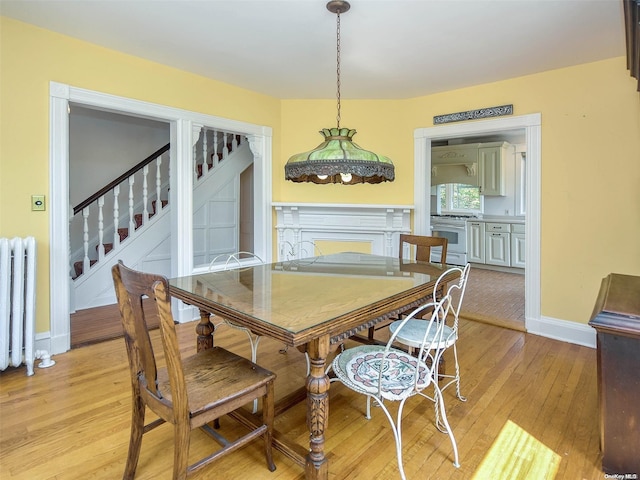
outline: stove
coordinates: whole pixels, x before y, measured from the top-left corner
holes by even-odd
[[[470,215],[431,215],[431,235],[439,237],[445,237],[448,241],[446,263],[456,265],[465,265],[467,261],[466,220],[478,217]],[[439,248],[432,248],[432,261],[440,256]]]

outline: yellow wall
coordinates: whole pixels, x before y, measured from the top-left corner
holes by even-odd
[[[278,175],[273,183],[281,201],[413,204],[413,131],[418,128],[434,126],[432,120],[435,115],[513,103],[515,115],[542,113],[541,196],[541,312],[544,317],[588,323],[602,278],[612,272],[640,275],[640,96],[636,91],[637,81],[630,76],[623,57],[403,101],[342,101],[342,125],[361,131],[355,139],[361,146],[391,156],[396,168],[396,181],[390,184],[348,186],[336,185],[319,187],[315,185],[286,183]],[[282,166],[290,154],[306,150],[318,144],[321,138],[316,131],[335,122],[335,101],[282,101]]]
[[[49,211],[33,213],[30,209],[30,195],[45,194],[49,199],[49,82],[54,81],[76,87],[266,126],[273,127],[273,151],[275,158],[279,156],[280,146],[279,142],[280,100],[106,49],[6,18],[1,16],[0,33],[0,199],[0,236],[6,237],[34,235],[38,243],[37,332],[49,331]]]
[[[323,128],[335,127],[337,109],[335,100],[282,100],[282,157],[278,159],[274,157],[274,164],[279,160],[280,164],[274,171],[274,197],[279,201],[288,201],[330,203],[390,204],[404,205],[413,203],[413,190],[412,175],[414,158],[413,147],[413,129],[416,127],[406,120],[407,101],[372,100],[341,100],[341,127],[355,128],[357,132],[353,138],[354,142],[363,148],[390,157],[394,163],[397,181],[373,185],[369,184],[347,185],[336,184],[320,185],[290,182],[284,180],[284,166],[291,155],[309,150],[321,143],[324,137],[318,133]]]
[[[317,132],[322,128],[335,126],[336,100],[279,100],[89,44],[2,17],[0,44],[0,236],[34,235],[39,242],[38,281],[38,332],[49,330],[48,212],[30,212],[30,194],[48,193],[49,81],[54,81],[93,90],[273,127],[273,200],[287,202],[413,204],[413,133],[416,128],[432,126],[433,115],[504,104],[514,103],[515,114],[542,113],[542,244],[541,249],[542,315],[584,323],[588,321],[601,278],[612,272],[640,275],[640,99],[623,57],[409,100],[343,100],[341,125],[359,130],[354,140],[364,148],[391,156],[396,168],[396,182],[377,185],[316,185],[285,182],[283,168],[288,156],[314,147],[323,139]]]
[[[413,103],[412,123],[430,127],[432,115],[513,103],[516,115],[540,112],[542,121],[541,136],[541,312],[543,316],[585,323],[590,319],[601,279],[612,272],[640,275],[640,94],[636,93],[637,81],[630,76],[624,57],[621,57],[422,98]]]

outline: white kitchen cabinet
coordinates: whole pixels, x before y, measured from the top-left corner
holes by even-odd
[[[485,222],[473,221],[467,221],[467,257],[469,262],[481,263],[485,264]]]
[[[467,235],[467,257],[469,262],[507,267],[525,268],[525,223],[486,222],[482,220],[469,220],[466,225]]]
[[[509,267],[511,263],[510,224],[502,223],[487,223],[485,227],[485,264]]]
[[[479,179],[480,193],[483,195],[504,196],[506,191],[506,185],[504,161],[512,148],[510,144],[504,142],[494,146],[483,146],[478,149],[479,155]]]
[[[525,227],[521,224],[511,224],[511,267],[525,268]]]
[[[510,233],[505,233],[487,232],[485,240],[485,255],[486,259],[485,263],[490,265],[505,266],[510,266]]]

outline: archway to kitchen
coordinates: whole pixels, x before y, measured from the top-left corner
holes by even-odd
[[[516,133],[520,131],[524,133],[524,144],[527,158],[525,170],[525,200],[527,208],[525,227],[525,260],[526,264],[525,283],[525,329],[529,331],[531,325],[540,321],[540,151],[541,147],[540,124],[540,114],[526,115],[416,129],[414,133],[414,199],[415,205],[414,230],[417,234],[428,235],[430,231],[430,193],[431,151],[432,143],[443,140]]]

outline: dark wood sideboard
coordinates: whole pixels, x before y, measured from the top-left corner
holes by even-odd
[[[640,277],[620,274],[611,274],[603,279],[591,319],[589,323],[597,332],[597,355],[600,437],[600,445],[602,453],[602,470],[608,474],[634,474],[639,476],[630,478],[640,478]]]

